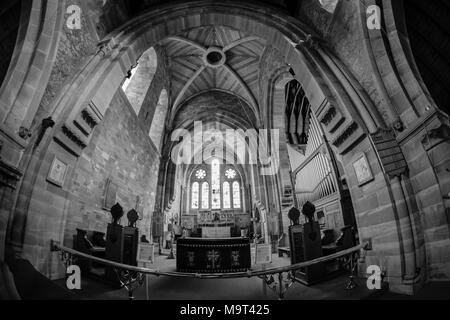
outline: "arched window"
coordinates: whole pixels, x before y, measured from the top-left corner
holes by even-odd
[[[206,182],[205,181],[202,185],[202,190],[201,199],[202,197],[201,204],[202,202],[201,208],[204,209],[208,209],[209,207],[209,184]]]
[[[168,96],[167,92],[164,88],[161,92],[158,103],[155,109],[155,111],[150,129],[149,135],[157,149],[160,150],[161,145],[161,141],[164,133],[166,118],[168,110]]]
[[[285,111],[286,121],[286,134],[289,144],[297,147],[297,149],[303,153],[308,142],[310,122],[309,121],[309,116],[311,112],[311,106],[304,90],[299,82],[295,79],[286,84],[286,107]]]
[[[212,209],[220,209],[221,207],[220,185],[220,164],[219,160],[216,159],[212,161],[211,168],[211,177],[212,199]]]
[[[224,182],[223,185],[223,208],[226,209],[231,209],[231,197],[230,186],[229,182]]]
[[[240,186],[239,182],[235,181],[233,184],[233,207],[236,209],[241,208],[241,193]]]
[[[192,209],[198,209],[199,207],[199,184],[198,182],[194,182],[192,185],[192,206],[191,204]]]
[[[191,173],[190,178],[192,185],[190,192],[190,196],[192,200],[190,206],[189,210],[216,210],[218,209],[231,210],[235,209],[239,212],[242,208],[241,187],[243,182],[242,177],[234,167],[227,165],[222,165],[219,159],[214,159],[210,165],[202,165],[198,167]]]
[[[139,115],[140,110],[152,82],[157,69],[157,55],[153,47],[144,52],[139,59],[136,67],[131,70],[131,75],[123,82],[122,88],[126,95],[136,114]]]

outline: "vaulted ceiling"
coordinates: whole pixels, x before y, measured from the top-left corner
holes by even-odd
[[[257,115],[258,110],[257,97],[258,92],[259,66],[260,59],[266,45],[264,40],[251,36],[246,35],[239,31],[219,26],[208,26],[194,29],[174,37],[167,38],[161,44],[166,50],[169,60],[169,66],[172,78],[171,99],[174,113],[185,102],[200,94],[214,90],[225,92],[238,96],[246,102]]]

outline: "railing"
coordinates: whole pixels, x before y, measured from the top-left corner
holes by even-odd
[[[315,259],[287,266],[271,268],[263,270],[250,270],[246,272],[226,273],[186,273],[162,271],[158,269],[153,269],[127,265],[89,255],[61,245],[57,242],[52,240],[51,245],[51,251],[56,252],[61,252],[61,258],[67,267],[72,265],[75,257],[87,259],[113,268],[117,275],[122,287],[128,291],[129,299],[133,301],[133,291],[144,283],[145,275],[162,276],[182,278],[213,279],[247,278],[258,277],[265,281],[266,285],[271,289],[278,294],[278,299],[283,299],[285,294],[295,281],[295,271],[307,267],[320,263],[337,259],[349,258],[344,262],[349,271],[349,280],[346,285],[346,289],[353,289],[356,285],[355,280],[355,273],[357,265],[356,261],[361,250],[366,251],[371,250],[371,242],[367,241],[357,246],[329,255]],[[278,282],[275,280],[274,275],[278,275]]]

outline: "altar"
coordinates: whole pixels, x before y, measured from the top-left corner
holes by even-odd
[[[202,227],[202,238],[231,238],[231,227],[224,227],[215,226],[211,227]]]
[[[180,238],[177,242],[177,258],[176,263],[178,272],[197,273],[216,273],[239,272],[247,271],[251,268],[250,239],[246,238]]]

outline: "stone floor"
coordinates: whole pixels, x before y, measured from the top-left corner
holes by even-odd
[[[148,276],[148,300],[263,300],[267,299],[273,300],[278,298],[276,294],[269,289],[263,290],[262,280],[257,278],[221,279],[203,279],[162,277]],[[285,296],[286,300],[335,300],[392,299],[396,300],[419,299],[450,299],[450,282],[432,283],[426,285],[416,297],[411,297],[387,292],[386,290],[374,291],[366,289],[365,279],[357,279],[358,286],[352,290],[346,290],[345,287],[349,279],[347,275],[341,275],[309,287],[297,282],[289,289]],[[81,299],[96,300],[125,300],[129,298],[125,289],[114,289],[107,285],[85,277],[82,280],[82,290],[76,293]],[[166,255],[155,257],[155,263],[147,267],[154,269],[158,269],[162,271],[175,271],[175,260],[167,259]],[[288,258],[281,258],[274,254],[273,263],[267,268],[287,265],[291,262]],[[134,299],[139,300],[146,300],[146,294],[145,285],[134,291]],[[64,285],[64,281],[59,279],[58,284]]]

